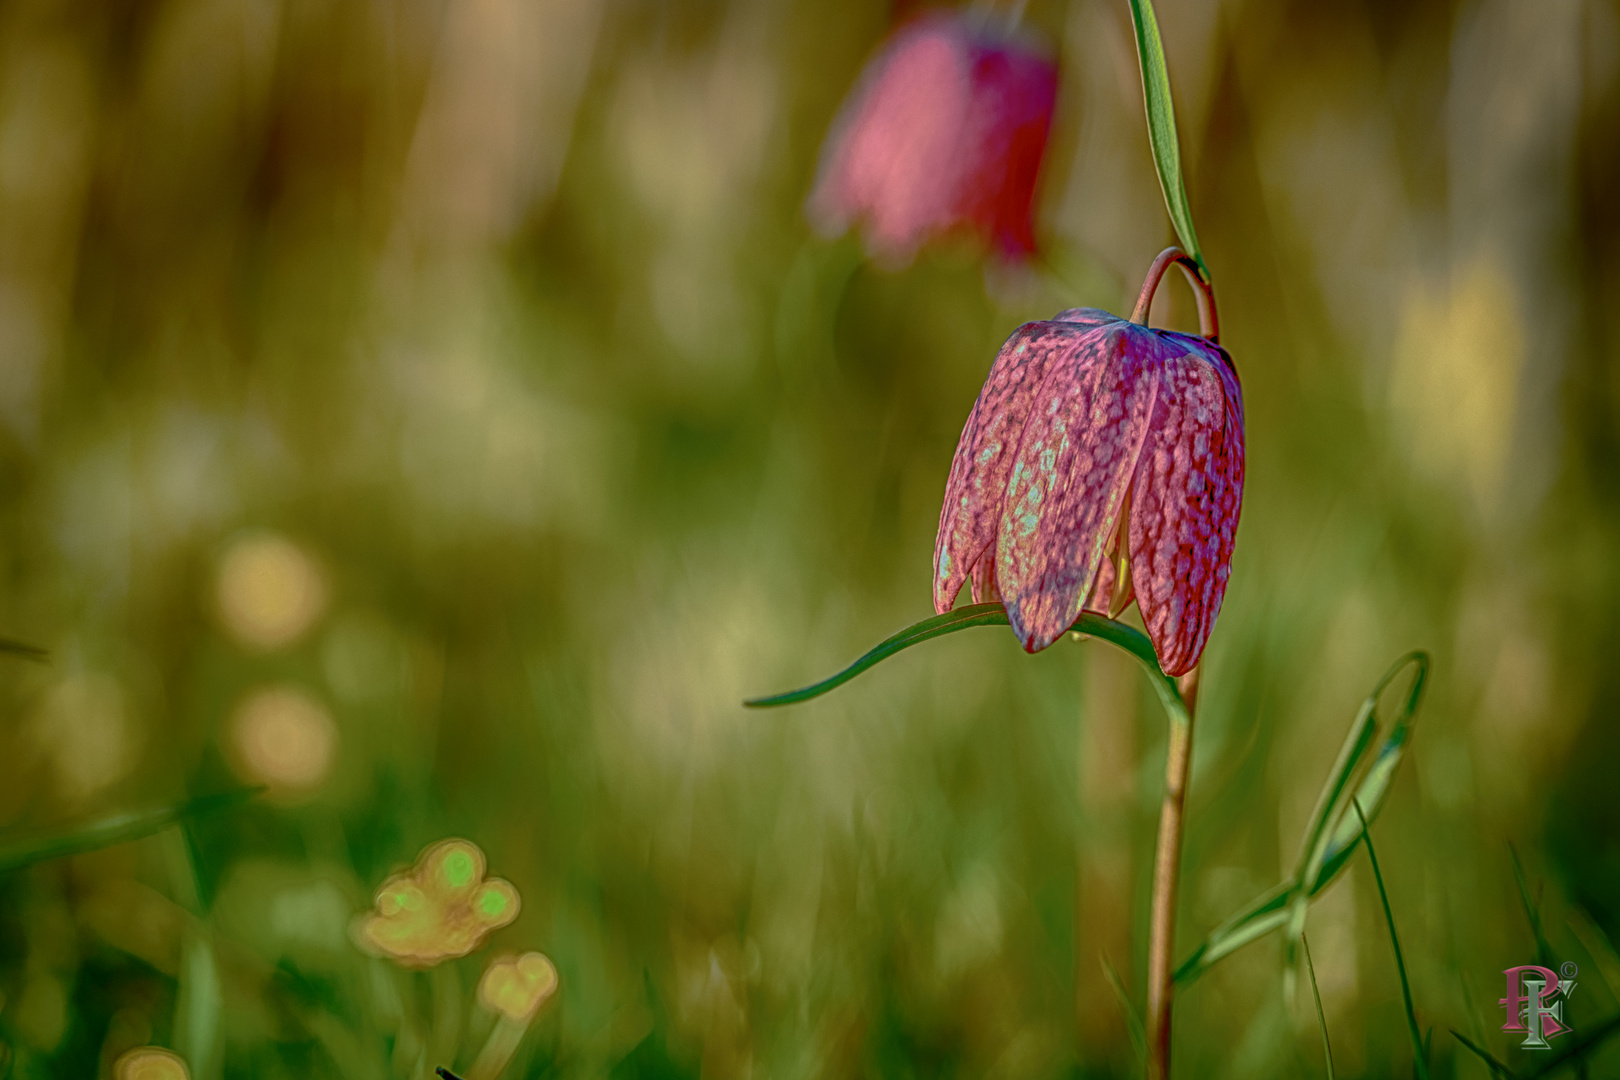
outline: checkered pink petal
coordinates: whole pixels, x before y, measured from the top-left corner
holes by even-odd
[[[1132,578],[1139,607],[1163,669],[1170,675],[1181,675],[1196,665],[1221,606],[1229,574],[1241,504],[1244,475],[1244,431],[1241,392],[1237,377],[1222,350],[1200,338],[1164,333],[1161,338],[1182,347],[1181,354],[1163,363],[1161,389],[1150,424],[1151,440],[1137,465],[1129,537]]]

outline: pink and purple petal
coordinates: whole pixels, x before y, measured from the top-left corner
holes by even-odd
[[[926,238],[955,221],[962,176],[961,134],[974,99],[973,58],[969,38],[958,19],[930,17],[901,30],[869,68],[835,124],[808,209],[810,217],[830,233],[840,232],[858,219],[866,219],[869,244],[877,255],[892,261],[905,261]]]
[[[1013,460],[1034,397],[1054,357],[1072,347],[1078,332],[1067,325],[1054,329],[1050,323],[1027,323],[1014,332],[998,353],[960,437],[945,490],[934,558],[934,600],[937,613],[949,611],[963,584],[987,553],[993,562],[993,545],[1000,523],[1002,504]],[[974,583],[975,600],[989,595],[984,578]]]
[[[1173,676],[1190,671],[1198,662],[1224,597],[1241,506],[1244,475],[1244,424],[1240,384],[1222,351],[1204,340],[1185,335],[1154,332],[1173,352],[1161,363],[1162,381],[1151,422],[1151,437],[1136,468],[1129,532],[1131,574],[1142,616],[1164,672]]]
[[[1047,59],[1014,43],[999,42],[994,44],[974,43],[972,67],[973,97],[963,129],[962,159],[964,166],[957,211],[961,219],[978,227],[1006,257],[1024,256],[1035,249],[1031,211],[1038,174],[1047,143],[1057,92],[1057,68]]]
[[[1118,320],[1081,329],[1059,361],[1052,364],[1034,400],[1009,481],[996,542],[997,582],[1014,632],[1030,653],[1047,647],[1070,626],[1091,593],[1148,432],[1158,388],[1157,357],[1140,342],[1150,332]]]

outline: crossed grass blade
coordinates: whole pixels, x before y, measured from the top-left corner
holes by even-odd
[[[1426,687],[1431,661],[1429,653],[1419,650],[1403,655],[1386,672],[1369,697],[1369,701],[1376,702],[1407,665],[1415,666],[1413,680],[1402,699],[1400,710],[1387,736],[1357,788],[1354,798],[1365,809],[1370,809],[1368,820],[1376,819],[1398,768],[1406,753]],[[1360,830],[1345,809],[1340,814],[1338,822],[1330,834],[1314,877],[1305,879],[1310,881],[1309,892],[1313,897],[1333,881],[1348,861],[1360,836]]]
[[[1492,1071],[1493,1077],[1501,1076],[1511,1080],[1545,1080],[1566,1067],[1584,1064],[1587,1056],[1620,1031],[1620,1015],[1611,1017],[1530,1073],[1520,1076],[1484,1049],[1453,1029],[1452,1034],[1462,1045],[1482,1061]]]
[[[1116,998],[1126,1023],[1128,1033],[1138,1065],[1145,1063],[1147,1055],[1147,1047],[1145,1029],[1142,1019],[1132,1003],[1120,977],[1106,955],[1099,955],[1099,961],[1105,977]]]
[[[1404,756],[1423,697],[1430,664],[1429,654],[1418,650],[1400,657],[1384,674],[1360,708],[1323,789],[1301,847],[1302,857],[1294,873],[1211,932],[1175,972],[1176,983],[1189,983],[1228,954],[1276,929],[1294,923],[1301,930],[1298,907],[1315,898],[1337,878],[1349,861],[1361,834],[1342,795],[1354,777],[1355,763],[1366,759],[1366,748],[1378,727],[1378,703],[1386,690],[1407,666],[1415,666],[1413,681],[1401,699],[1401,705],[1390,730],[1352,795],[1374,820],[1386,799],[1394,774]],[[1306,859],[1304,852],[1316,852]]]
[[[1385,917],[1394,953],[1408,1027],[1414,1050],[1414,1068],[1420,1080],[1429,1080],[1427,1047],[1417,1025],[1410,987],[1391,907],[1368,827],[1367,817],[1358,799],[1352,798],[1352,805],[1361,828],[1361,840],[1367,850]]]
[[[1328,1080],[1335,1080],[1335,1070],[1330,1040],[1320,993],[1307,938],[1302,933],[1301,938],[1302,948],[1309,978],[1323,1043],[1325,1064]]]
[[[261,787],[249,787],[203,796],[152,811],[114,814],[89,825],[14,839],[0,838],[0,874],[16,871],[41,862],[103,848],[153,834],[176,822],[229,808],[244,803],[265,789]]]
[[[1490,1070],[1494,1080],[1500,1080],[1504,1077],[1508,1080],[1520,1080],[1511,1069],[1488,1052],[1454,1029],[1450,1029],[1453,1036],[1467,1049],[1483,1061]]]
[[[1536,964],[1547,967],[1552,967],[1552,949],[1546,936],[1538,907],[1532,899],[1527,877],[1515,847],[1509,842],[1508,848],[1516,886],[1526,918],[1532,932],[1536,946]]]

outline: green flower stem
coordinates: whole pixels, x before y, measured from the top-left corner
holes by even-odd
[[[1192,732],[1199,672],[1196,667],[1179,681],[1177,700],[1183,707],[1171,713],[1167,755],[1165,784],[1155,857],[1150,916],[1147,1007],[1148,1043],[1148,1080],[1169,1080],[1171,1060],[1171,1017],[1173,993],[1172,958],[1180,858],[1185,826],[1185,801],[1190,769]]]

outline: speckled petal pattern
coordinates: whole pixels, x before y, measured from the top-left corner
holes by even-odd
[[[1239,382],[1222,350],[1202,339],[1180,334],[1158,333],[1166,344],[1179,347],[1161,366],[1162,383],[1150,424],[1151,436],[1136,471],[1129,534],[1132,579],[1143,618],[1164,672],[1174,677],[1196,666],[1219,611],[1226,587],[1241,507],[1244,472],[1244,422]]]
[[[1053,358],[1072,345],[1079,331],[1066,329],[1054,335],[1044,329],[1052,324],[1029,322],[1014,332],[998,353],[960,437],[946,487],[935,548],[934,600],[937,613],[949,611],[963,584],[996,537],[1008,476],[1031,403]],[[975,600],[985,595],[981,583],[975,583]]]
[[[1008,486],[996,543],[997,581],[1014,631],[1028,652],[1040,651],[1057,639],[1077,617],[1094,583],[1148,429],[1159,382],[1152,332],[1117,319],[1081,330],[1078,339],[1051,367],[1034,398]],[[1045,324],[1053,335],[1069,323]]]

